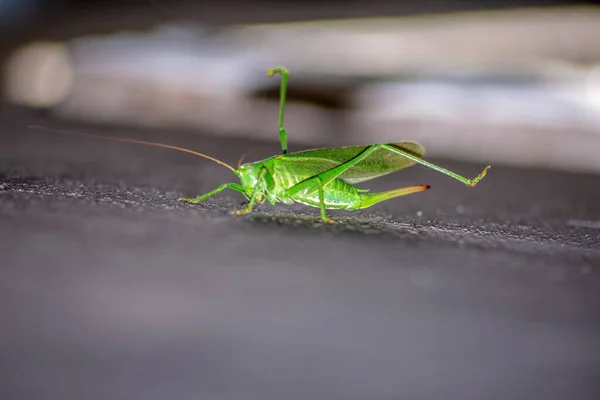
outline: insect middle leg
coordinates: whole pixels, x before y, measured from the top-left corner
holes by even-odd
[[[330,224],[334,223],[333,219],[328,218],[325,211],[324,196],[323,190],[323,186],[322,182],[320,178],[318,178],[317,181],[318,182],[319,200],[321,213],[321,217],[323,221]]]

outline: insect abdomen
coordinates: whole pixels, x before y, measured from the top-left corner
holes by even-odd
[[[347,183],[340,179],[336,179],[323,188],[324,202],[325,208],[330,209],[355,209],[360,208],[361,200],[361,194],[357,188]],[[284,191],[291,188],[295,185],[314,176],[316,172],[309,170],[304,171],[301,165],[296,167],[294,172],[290,171],[282,162],[274,165],[272,177],[275,183],[275,187],[282,188],[286,188],[280,193],[282,196]],[[319,193],[316,191],[307,196],[303,191],[291,196],[291,199],[296,202],[315,207],[320,207]]]
[[[361,194],[355,186],[350,185],[339,179],[336,179],[328,185],[324,187],[323,194],[324,206],[328,209],[336,209],[347,210],[360,208],[361,202]],[[292,197],[294,201],[314,207],[320,207],[319,192],[314,192],[307,196],[301,192]]]

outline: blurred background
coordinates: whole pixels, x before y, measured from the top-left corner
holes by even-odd
[[[491,0],[350,1],[136,0],[0,0],[0,263],[0,400],[188,400],[452,399],[463,400],[600,399],[600,72],[600,10],[594,2]],[[170,143],[193,148],[230,162],[257,143],[273,154],[279,151],[277,128],[279,78],[268,79],[266,69],[282,65],[292,70],[286,120],[291,151],[306,146],[334,146],[414,139],[424,144],[432,160],[471,177],[489,163],[495,168],[474,191],[423,167],[364,185],[373,190],[425,183],[436,189],[353,214],[339,212],[341,224],[321,226],[316,208],[266,205],[245,218],[233,218],[228,212],[239,208],[243,196],[229,191],[196,208],[176,201],[179,197],[200,195],[233,178],[222,166],[161,149],[77,138],[71,140],[26,128],[30,124]]]
[[[6,105],[44,110],[57,118],[117,125],[206,130],[218,135],[276,140],[278,79],[267,79],[265,70],[282,64],[291,70],[290,99],[286,121],[292,150],[295,144],[336,146],[411,139],[421,141],[432,157],[600,174],[600,10],[594,2],[538,1],[328,1],[254,1],[228,0],[219,2],[172,0],[0,0],[2,92]]]

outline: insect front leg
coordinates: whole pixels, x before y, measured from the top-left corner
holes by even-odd
[[[267,70],[267,76],[272,77],[275,73],[279,73],[282,77],[280,89],[280,101],[279,124],[279,132],[282,149],[282,154],[287,154],[287,132],[283,126],[284,118],[284,112],[286,100],[287,84],[289,73],[287,69],[281,67],[278,67]]]
[[[241,185],[234,183],[227,183],[220,186],[214,190],[201,196],[194,198],[181,198],[177,200],[181,201],[194,204],[198,204],[210,197],[226,189],[230,189],[235,190],[241,192],[247,199],[248,197]]]

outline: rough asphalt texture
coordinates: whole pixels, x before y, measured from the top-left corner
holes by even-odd
[[[415,184],[433,185],[427,192],[390,201],[359,213],[331,212],[338,225],[322,225],[317,208],[260,205],[254,214],[240,218],[228,214],[244,201],[240,194],[227,191],[198,207],[179,203],[176,198],[201,194],[236,178],[225,168],[193,156],[169,150],[27,130],[32,122],[57,128],[66,124],[10,109],[0,116],[0,397],[4,399],[244,399],[366,399],[600,399],[600,177],[495,166],[477,188],[470,188],[435,172],[417,166],[361,186],[377,190]],[[205,134],[94,127],[72,124],[73,130],[167,142],[200,150],[234,164],[243,151],[261,144],[253,159],[277,153],[279,144],[218,138]],[[483,166],[433,160],[467,176],[476,175]],[[292,132],[289,147],[295,149]]]

